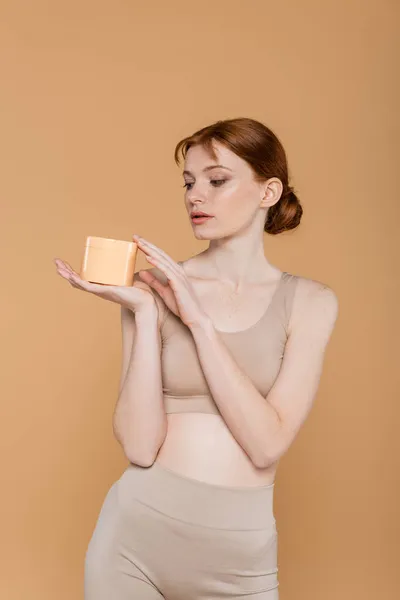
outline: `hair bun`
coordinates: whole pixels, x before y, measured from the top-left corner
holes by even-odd
[[[294,189],[289,185],[286,190],[277,203],[269,208],[264,228],[264,231],[269,234],[274,235],[296,228],[299,224],[303,213],[303,209]]]

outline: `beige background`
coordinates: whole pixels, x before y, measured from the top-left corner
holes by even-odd
[[[265,240],[266,255],[278,268],[328,283],[338,294],[341,312],[326,355],[325,367],[315,406],[291,449],[281,461],[276,484],[275,509],[279,530],[280,591],[282,600],[395,600],[400,594],[397,571],[399,552],[399,382],[398,187],[399,90],[394,76],[399,56],[397,3],[389,0],[238,1],[160,2],[65,0],[59,2],[3,0],[0,6],[1,81],[0,118],[2,305],[1,523],[0,596],[9,600],[76,600],[82,598],[83,557],[106,492],[127,464],[112,434],[111,417],[117,395],[120,364],[119,307],[71,287],[57,275],[52,259],[58,255],[79,269],[87,234],[130,240],[135,231],[180,260],[201,251],[207,244],[195,240],[184,209],[181,173],[172,160],[177,140],[216,119],[246,115],[263,121],[277,133],[287,150],[292,178],[304,206],[304,218],[299,230]],[[149,267],[142,254],[137,267]]]

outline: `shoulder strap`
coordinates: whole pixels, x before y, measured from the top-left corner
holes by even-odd
[[[288,331],[288,327],[291,315],[293,304],[295,292],[298,282],[298,276],[285,272],[284,298],[284,322],[287,333]]]

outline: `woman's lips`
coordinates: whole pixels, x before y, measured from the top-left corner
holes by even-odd
[[[213,218],[212,216],[201,216],[197,217],[193,216],[191,218],[192,223],[197,224],[201,224]]]

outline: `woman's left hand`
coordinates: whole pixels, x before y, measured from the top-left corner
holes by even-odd
[[[139,249],[145,254],[148,261],[163,272],[169,281],[167,285],[162,284],[154,275],[147,271],[140,271],[139,275],[144,282],[154,289],[161,297],[169,309],[182,320],[182,322],[190,328],[201,325],[209,321],[209,317],[201,307],[194,293],[193,288],[186,275],[182,266],[177,263],[168,255],[162,250],[146,240],[134,234],[133,241],[138,244]]]

